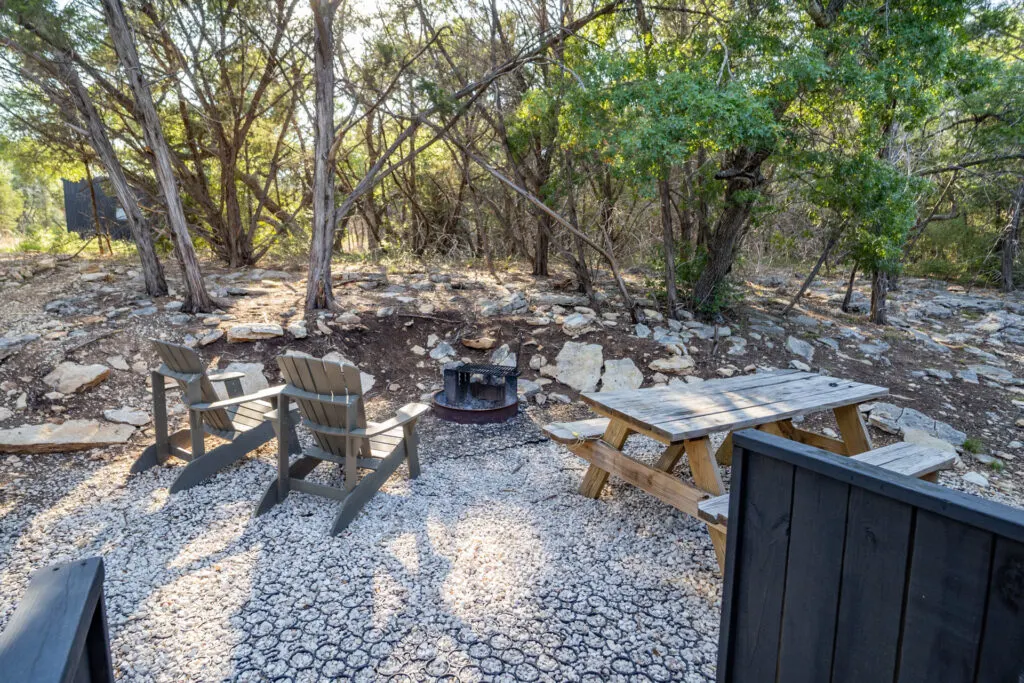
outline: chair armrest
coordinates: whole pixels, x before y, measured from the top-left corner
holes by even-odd
[[[223,372],[225,373],[210,374],[206,377],[212,382],[225,382],[234,379],[240,379],[245,377],[245,373],[239,372]]]
[[[202,412],[221,409],[232,406],[265,399],[278,397],[285,385],[280,385],[258,391],[254,393],[207,403],[196,403],[189,406],[190,410]]]
[[[385,433],[396,428],[417,420],[426,412],[430,410],[430,406],[420,403],[411,403],[400,408],[396,416],[386,421],[367,428],[366,430],[353,430],[353,434],[358,434],[365,431],[364,436],[370,437]]]

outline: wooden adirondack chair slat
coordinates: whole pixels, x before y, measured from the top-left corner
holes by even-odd
[[[290,463],[285,450],[289,442],[286,436],[279,444],[279,472],[277,480],[271,484],[257,508],[255,515],[262,514],[284,499],[291,489],[325,496],[342,502],[331,532],[336,534],[347,526],[355,516],[404,460],[408,461],[411,478],[418,476],[419,469],[414,424],[429,407],[421,404],[409,404],[402,409],[402,418],[393,430],[369,438],[364,434],[367,426],[359,372],[357,368],[307,356],[287,355],[278,358],[279,367],[288,385],[279,397],[279,410],[274,413],[278,434],[286,434],[286,428],[294,424],[286,409],[291,399],[297,403],[302,423],[313,435],[316,447],[306,450],[298,462]],[[304,478],[323,460],[343,466],[344,489],[306,482]],[[335,398],[348,396],[355,400],[339,401]],[[367,473],[360,477],[359,470]]]

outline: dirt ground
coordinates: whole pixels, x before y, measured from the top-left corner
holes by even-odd
[[[5,278],[0,315],[0,330],[6,334],[35,333],[42,335],[0,363],[0,404],[10,411],[0,428],[42,421],[100,417],[105,409],[127,406],[149,410],[148,370],[158,364],[147,340],[161,337],[175,342],[241,323],[292,323],[303,319],[303,275],[271,268],[229,271],[204,263],[209,288],[221,297],[218,316],[201,318],[174,311],[175,296],[152,301],[145,296],[131,262],[93,259],[62,262],[40,256],[6,256],[0,259],[0,275]],[[485,363],[489,352],[463,347],[459,340],[487,335],[514,348],[521,344],[523,377],[534,381],[542,376],[526,364],[535,353],[552,361],[568,338],[558,324],[528,325],[535,308],[486,318],[479,313],[481,301],[501,301],[511,293],[574,293],[566,276],[539,279],[517,272],[503,272],[501,284],[486,273],[455,267],[395,272],[370,267],[338,269],[336,291],[340,309],[357,314],[360,323],[344,325],[314,316],[307,319],[308,337],[296,340],[290,335],[249,343],[229,343],[225,337],[197,350],[215,368],[234,362],[264,363],[264,375],[271,384],[280,381],[274,358],[289,348],[319,356],[335,350],[378,379],[367,401],[371,413],[417,399],[440,387],[439,363],[411,351],[434,335],[454,346],[457,357]],[[1016,423],[1021,413],[1019,387],[917,376],[927,367],[955,372],[969,363],[983,362],[952,343],[944,354],[920,343],[906,328],[870,326],[862,315],[844,314],[834,299],[842,282],[821,280],[786,320],[778,315],[799,284],[798,273],[769,273],[746,281],[744,302],[716,322],[749,341],[738,353],[727,339],[692,339],[686,346],[696,363],[694,374],[705,379],[764,366],[786,368],[795,357],[784,345],[785,337],[755,340],[747,335],[759,322],[774,321],[790,333],[812,340],[838,329],[854,330],[867,343],[889,344],[881,358],[839,351],[817,344],[811,367],[828,374],[889,387],[892,401],[951,424],[981,444],[982,453],[1001,453],[994,466],[983,469],[997,491],[1011,495],[1022,487],[1021,461],[1010,446],[1024,435]],[[631,358],[644,373],[647,387],[655,376],[648,362],[667,355],[661,343],[635,336],[610,281],[599,281],[600,302],[590,304],[598,317],[607,312],[616,316],[611,325],[577,336],[574,341],[602,344],[605,358]],[[118,355],[129,365],[92,390],[51,400],[42,378],[61,361],[109,364]],[[588,415],[571,388],[554,383],[543,389],[570,397],[569,405],[550,400],[542,406],[530,401],[526,410],[535,423]],[[913,305],[917,292],[944,293],[943,283],[908,281],[894,299]],[[992,350],[1016,377],[1024,373],[1020,348],[997,344]],[[927,324],[947,335],[962,331],[979,316],[965,314]],[[5,487],[25,473],[0,466],[0,487]],[[151,440],[151,429],[141,428],[130,444],[136,450]],[[807,423],[818,428],[830,426],[827,416],[811,416]],[[91,458],[113,458],[118,448],[90,453]],[[898,438],[873,428],[879,444]],[[394,307],[394,315],[378,315],[383,306]],[[822,325],[808,330],[810,317]],[[858,282],[861,296],[868,283]]]

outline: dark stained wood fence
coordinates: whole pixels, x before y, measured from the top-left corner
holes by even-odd
[[[762,432],[748,430],[735,435],[718,671],[718,682],[942,683],[947,682],[1024,683],[1024,511],[902,476]]]
[[[0,637],[0,683],[113,683],[114,679],[103,595],[104,568],[101,558],[92,558],[46,568],[34,574],[25,594]]]

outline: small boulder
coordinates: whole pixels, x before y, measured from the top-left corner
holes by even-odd
[[[103,414],[105,419],[113,423],[126,424],[136,426],[143,426],[149,423],[151,419],[150,415],[145,411],[124,407],[117,409],[111,409],[105,410]]]
[[[102,364],[82,365],[71,362],[63,362],[43,378],[44,383],[62,393],[67,394],[78,392],[82,392],[99,384],[108,378],[110,373],[110,368]]]
[[[803,358],[809,362],[813,359],[814,353],[814,348],[810,343],[790,335],[787,339],[785,346],[790,352]]]
[[[555,359],[555,371],[553,376],[560,382],[580,392],[589,392],[595,390],[601,377],[601,369],[603,365],[603,347],[598,344],[589,344],[573,342],[566,342]]]
[[[37,425],[27,425],[11,429],[0,430],[0,452],[11,453],[42,453],[67,452],[125,443],[136,430],[132,425],[107,423],[94,420],[69,420],[59,425],[48,423]]]
[[[305,339],[308,335],[308,331],[306,323],[304,320],[299,320],[288,324],[287,329],[288,333],[295,339]]]
[[[604,362],[604,373],[601,379],[601,392],[623,390],[631,390],[640,388],[644,379],[643,374],[630,357],[616,360],[610,359]]]
[[[273,323],[247,323],[233,326],[227,330],[227,341],[232,343],[239,342],[250,342],[284,336],[284,331],[281,325]]]
[[[455,349],[446,341],[440,341],[432,349],[429,354],[430,357],[435,360],[442,360],[448,358],[453,358],[455,355]]]
[[[464,338],[460,341],[465,347],[478,350],[489,350],[493,348],[497,345],[497,340],[492,337],[485,335],[477,337],[469,338]]]
[[[676,355],[667,358],[657,359],[647,365],[652,371],[670,374],[683,374],[695,366],[695,362],[692,357],[683,355]]]

